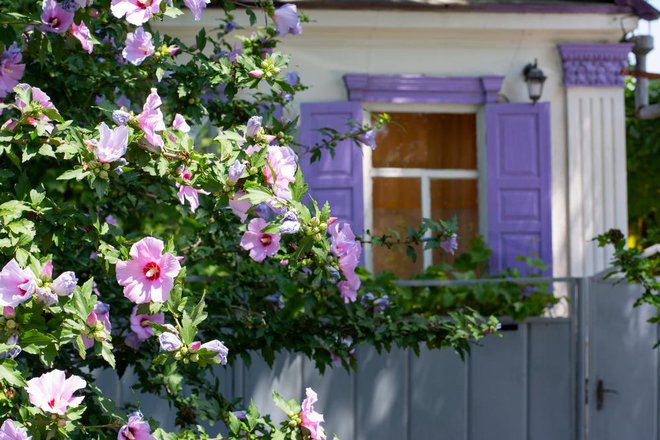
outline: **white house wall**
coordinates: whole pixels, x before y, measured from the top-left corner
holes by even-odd
[[[552,153],[552,222],[554,275],[579,275],[605,266],[606,258],[586,245],[581,247],[573,242],[585,242],[611,224],[625,229],[625,206],[616,205],[615,214],[609,205],[605,213],[588,207],[590,203],[604,203],[614,193],[618,204],[625,203],[625,165],[612,161],[626,159],[620,154],[625,145],[622,132],[617,131],[613,146],[615,153],[602,153],[593,169],[584,161],[578,166],[569,159],[568,146],[584,128],[580,121],[589,115],[580,110],[576,113],[574,101],[602,102],[604,115],[598,123],[605,124],[610,120],[621,130],[624,111],[621,91],[600,89],[567,93],[562,82],[562,64],[557,48],[557,44],[569,42],[618,42],[625,29],[634,29],[638,20],[620,15],[574,14],[519,14],[380,11],[332,11],[312,10],[307,12],[313,22],[304,24],[304,35],[284,37],[281,48],[292,56],[291,69],[299,72],[302,80],[310,89],[298,95],[298,102],[341,101],[347,98],[342,76],[347,73],[388,74],[422,74],[440,76],[466,76],[499,75],[506,77],[500,93],[511,102],[529,102],[522,74],[524,66],[535,59],[548,77],[542,99],[551,102]],[[219,15],[218,11],[209,10],[204,13],[202,24],[196,23],[188,15],[166,23],[166,31],[191,42],[201,26],[211,28]],[[572,209],[569,214],[570,180],[577,178],[574,173],[585,173],[601,179],[610,188],[600,194],[580,192],[570,196]],[[586,142],[592,147],[610,135],[594,133]],[[578,219],[589,228],[572,230]],[[587,203],[582,203],[580,197],[586,197]],[[570,103],[567,114],[567,96]]]

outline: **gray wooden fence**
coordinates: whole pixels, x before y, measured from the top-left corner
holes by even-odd
[[[276,390],[288,398],[303,399],[305,387],[311,387],[319,394],[319,403],[314,407],[325,415],[327,430],[343,440],[402,440],[425,439],[460,440],[499,440],[658,439],[658,352],[652,348],[657,338],[657,327],[644,322],[653,311],[646,309],[632,309],[631,305],[640,290],[625,284],[613,286],[598,279],[554,279],[564,285],[572,298],[568,316],[530,319],[503,332],[503,337],[488,337],[464,362],[451,350],[433,351],[423,350],[419,358],[410,351],[398,350],[378,355],[371,347],[358,347],[356,354],[358,369],[351,375],[342,368],[331,369],[321,376],[310,361],[299,355],[280,354],[272,368],[256,357],[249,369],[239,363],[230,368],[216,368],[226,393],[254,400],[261,410],[277,416],[280,412],[271,401],[271,392]],[[140,402],[147,413],[172,428],[172,413],[162,402],[148,398]],[[118,401],[135,401],[130,386],[133,380],[129,374],[121,382],[105,378],[105,388],[113,390]],[[604,378],[617,394],[605,391],[606,401],[596,410],[597,380]]]

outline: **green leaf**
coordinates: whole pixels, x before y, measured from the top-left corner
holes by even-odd
[[[287,401],[278,393],[274,391],[272,394],[273,401],[288,417],[292,417],[300,412],[300,407],[295,400],[291,400]]]
[[[55,154],[50,144],[44,144],[39,148],[38,153],[41,155],[56,158]]]
[[[208,315],[205,311],[205,307],[204,294],[198,303],[197,303],[193,309],[190,317],[194,326],[198,326],[201,323],[206,319]]]
[[[50,109],[43,109],[42,111],[44,115],[45,115],[52,120],[59,122],[64,122],[64,120],[61,116],[56,109],[52,108]]]
[[[164,15],[168,17],[175,18],[181,15],[183,15],[183,11],[182,11],[178,8],[171,6],[167,6],[165,10]]]
[[[253,205],[257,205],[273,198],[272,192],[266,188],[259,185],[255,185],[251,186],[248,184],[246,184],[246,195],[241,198],[241,200],[247,200]]]
[[[86,350],[84,346],[84,342],[82,336],[78,335],[75,340],[76,346],[78,350],[79,355],[83,361],[86,357]]]
[[[80,168],[78,168],[73,170],[69,170],[65,172],[56,179],[59,180],[68,180],[75,179],[79,181],[83,179],[85,177],[91,173]]]
[[[102,358],[114,369],[116,368],[115,358],[113,353],[112,352],[112,346],[110,342],[106,340],[102,342],[102,346],[101,353]]]
[[[6,359],[1,361],[0,362],[0,380],[2,380],[13,386],[23,386],[25,382],[20,372],[16,368],[17,364],[14,360]]]
[[[302,171],[299,166],[295,176],[295,180],[290,186],[293,200],[300,202],[306,194],[309,186],[305,183]]]
[[[163,68],[159,67],[156,70],[156,78],[158,82],[161,82],[165,74],[165,70]]]
[[[205,320],[208,315],[204,310],[205,306],[204,297],[202,297],[199,302],[195,305],[189,314],[188,311],[184,311],[181,323],[181,338],[184,343],[189,345],[194,339],[197,333],[197,327],[201,322]]]
[[[228,422],[228,427],[233,434],[238,435],[240,431],[241,427],[241,422],[236,415],[232,412],[228,412],[227,414],[229,419]]]
[[[199,32],[196,37],[196,42],[197,50],[201,52],[203,51],[206,45],[207,40],[206,36],[206,32],[204,28],[202,28]]]
[[[30,253],[25,250],[21,248],[17,248],[15,255],[15,258],[18,263],[22,268],[26,267],[30,259]]]

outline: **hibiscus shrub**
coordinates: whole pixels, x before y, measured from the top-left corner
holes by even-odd
[[[468,350],[468,342],[495,331],[498,322],[460,304],[439,313],[410,306],[410,296],[401,297],[390,291],[358,266],[362,247],[348,224],[339,224],[329,206],[310,201],[295,150],[316,156],[342,138],[366,144],[384,119],[340,133],[329,131],[321,146],[295,146],[293,141],[297,119],[280,116],[297,91],[305,89],[294,72],[287,72],[288,56],[275,49],[280,38],[303,31],[296,7],[263,2],[265,22],[258,23],[252,8],[237,10],[232,2],[223,2],[213,13],[222,16],[214,29],[200,30],[193,45],[156,31],[151,24],[181,15],[184,5],[198,20],[209,1],[89,0],[0,1],[0,97],[3,101],[0,136],[0,270],[0,380],[1,438],[22,439],[80,438],[171,439],[211,438],[200,424],[223,423],[228,438],[325,439],[321,416],[312,408],[318,397],[310,388],[302,404],[273,395],[287,417],[280,425],[222,392],[209,367],[216,364],[231,366],[238,357],[248,364],[256,352],[270,362],[280,350],[302,353],[315,360],[320,371],[334,363],[354,367],[353,348],[362,342],[389,349],[392,344],[417,349],[422,344]],[[96,371],[110,366],[121,376],[129,367],[138,379],[133,389],[165,398],[177,412],[178,433],[166,433],[135,400],[118,407],[94,384]],[[454,252],[455,231],[444,222],[429,241]],[[245,13],[253,32],[246,32],[233,17]],[[358,293],[363,283],[373,291]]]

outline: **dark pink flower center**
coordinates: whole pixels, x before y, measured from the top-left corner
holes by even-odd
[[[149,323],[149,319],[145,317],[144,317],[140,319],[140,325],[142,328],[146,328],[149,327],[147,323],[148,321]]]
[[[24,289],[19,287],[19,289],[21,296],[25,296],[27,293],[28,292]],[[27,279],[26,279],[22,281],[21,285],[26,283],[30,281]]]
[[[55,404],[55,399],[53,399],[48,402],[48,406],[51,408],[54,408]]]
[[[151,7],[152,0],[138,0],[136,5],[142,9],[147,9],[150,5]]]
[[[260,239],[260,242],[265,246],[267,246],[271,244],[272,243],[272,239],[271,235],[267,234],[263,234]]]
[[[143,270],[145,275],[148,280],[154,280],[159,278],[160,272],[160,268],[158,264],[154,262],[149,262],[144,266]]]

